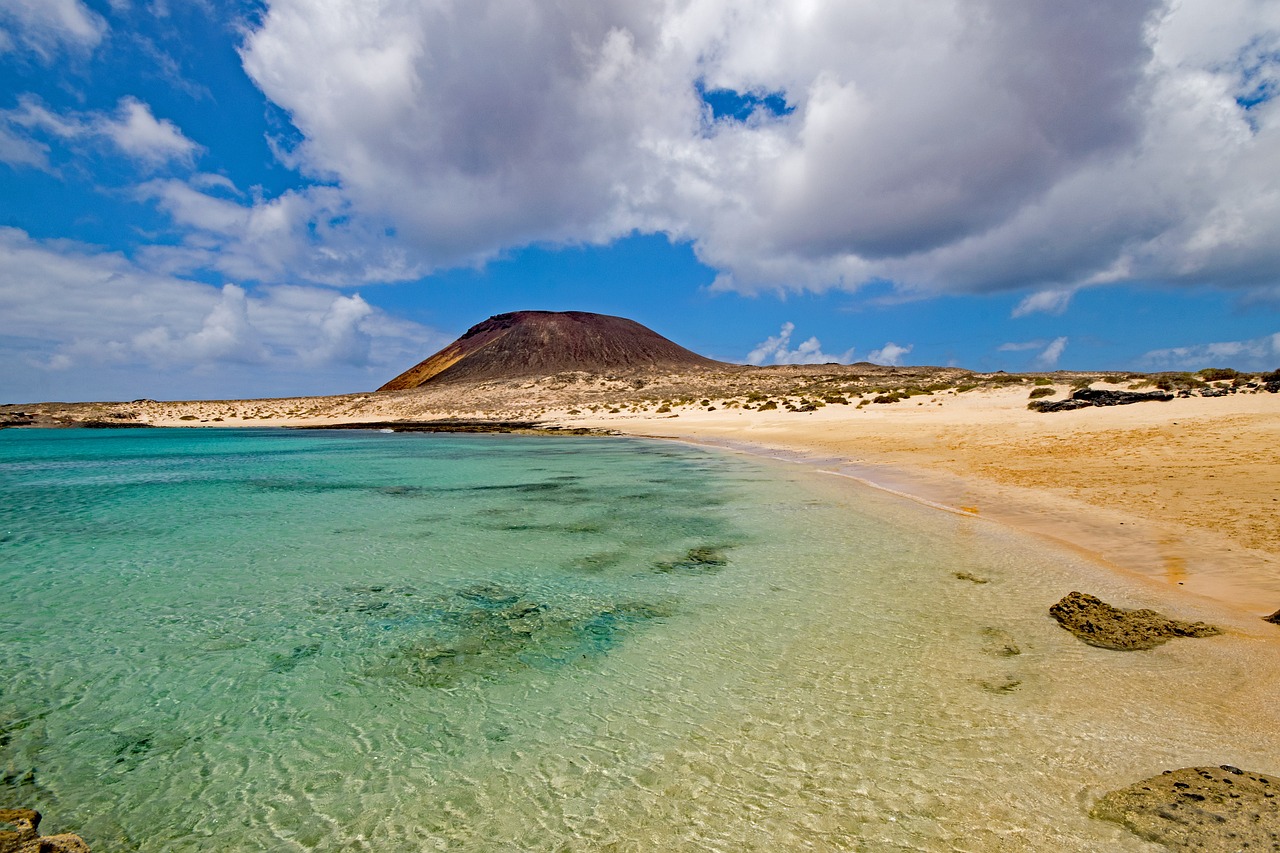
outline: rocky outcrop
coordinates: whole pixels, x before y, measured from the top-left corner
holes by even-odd
[[[1168,401],[1174,399],[1174,395],[1162,392],[1138,392],[1085,388],[1076,390],[1068,399],[1058,401],[1034,400],[1028,404],[1028,408],[1042,412],[1058,412],[1096,406],[1115,406],[1147,401]]]
[[[1091,816],[1120,824],[1148,841],[1164,845],[1173,851],[1280,851],[1280,780],[1226,765],[1215,767],[1193,767],[1170,771],[1105,795],[1092,809]]]
[[[1268,616],[1264,617],[1264,621],[1274,624],[1280,625],[1280,610],[1277,610],[1276,612]]]
[[[1155,611],[1147,609],[1126,610],[1112,606],[1091,595],[1073,591],[1050,608],[1049,613],[1063,627],[1090,645],[1113,650],[1140,650],[1151,649],[1177,637],[1204,637],[1222,634],[1221,628],[1201,622],[1190,623],[1169,619]]]
[[[90,847],[82,838],[73,834],[62,834],[50,836],[39,836],[38,827],[41,820],[40,812],[29,809],[0,809],[0,853],[90,853]]]

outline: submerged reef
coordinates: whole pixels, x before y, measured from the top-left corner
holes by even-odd
[[[1073,591],[1051,607],[1049,613],[1064,628],[1089,645],[1112,650],[1144,650],[1154,648],[1176,637],[1206,637],[1222,634],[1221,628],[1201,622],[1190,623],[1169,619],[1155,611],[1147,609],[1128,610],[1112,606],[1091,595]]]
[[[1092,816],[1120,824],[1146,840],[1163,845],[1173,851],[1197,851],[1280,850],[1280,780],[1227,765],[1216,767],[1192,767],[1171,771],[1106,794],[1091,811]]]
[[[667,617],[673,614],[672,608],[637,602],[595,603],[579,607],[539,600],[492,584],[469,587],[437,603],[431,614],[432,625],[413,639],[400,644],[367,669],[365,675],[423,687],[450,687],[468,679],[494,680],[524,668],[547,669],[565,665],[605,653],[618,644],[629,630],[645,621]]]
[[[407,587],[377,586],[350,587],[313,603],[312,611],[338,617],[348,630],[368,630],[375,644],[360,673],[364,677],[418,687],[448,688],[470,680],[493,681],[526,669],[555,669],[606,653],[644,623],[673,616],[676,611],[669,601],[616,600],[534,594],[491,583],[479,583],[438,595],[422,595]],[[305,644],[272,657],[271,672],[286,673],[320,653],[319,645]]]

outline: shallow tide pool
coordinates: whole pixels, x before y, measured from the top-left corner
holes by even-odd
[[[1074,587],[1136,605],[1144,591],[1079,559],[977,520],[931,510],[805,468],[667,443],[622,439],[224,430],[2,431],[0,448],[0,805],[41,809],[46,832],[77,831],[98,851],[623,850],[1155,850],[1121,829],[1087,816],[1100,793],[1172,767],[1229,762],[1264,772],[1280,771],[1280,726],[1267,715],[1237,718],[1255,700],[1258,668],[1277,664],[1269,647],[1242,651],[1240,637],[1182,642],[1129,656],[1083,646],[1046,617],[1047,607]]]

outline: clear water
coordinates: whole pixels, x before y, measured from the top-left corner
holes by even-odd
[[[40,808],[48,831],[79,831],[98,851],[617,850],[1145,850],[1145,843],[1086,815],[1093,796],[1172,766],[1229,762],[1275,773],[1280,725],[1265,713],[1242,724],[1231,706],[1253,701],[1259,666],[1279,668],[1269,650],[1240,651],[1240,640],[1190,642],[1131,657],[1085,647],[1053,625],[1044,609],[1081,582],[1103,597],[1133,593],[1113,577],[1015,536],[789,466],[669,444],[634,440],[253,431],[6,431],[0,438],[0,805]]]

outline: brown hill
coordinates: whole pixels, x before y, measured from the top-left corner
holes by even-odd
[[[453,343],[383,385],[378,391],[405,390],[431,384],[455,381],[471,382],[548,375],[568,371],[599,373],[642,370],[683,371],[726,366],[684,348],[640,324],[624,318],[583,312],[520,311],[497,315],[474,326]]]

